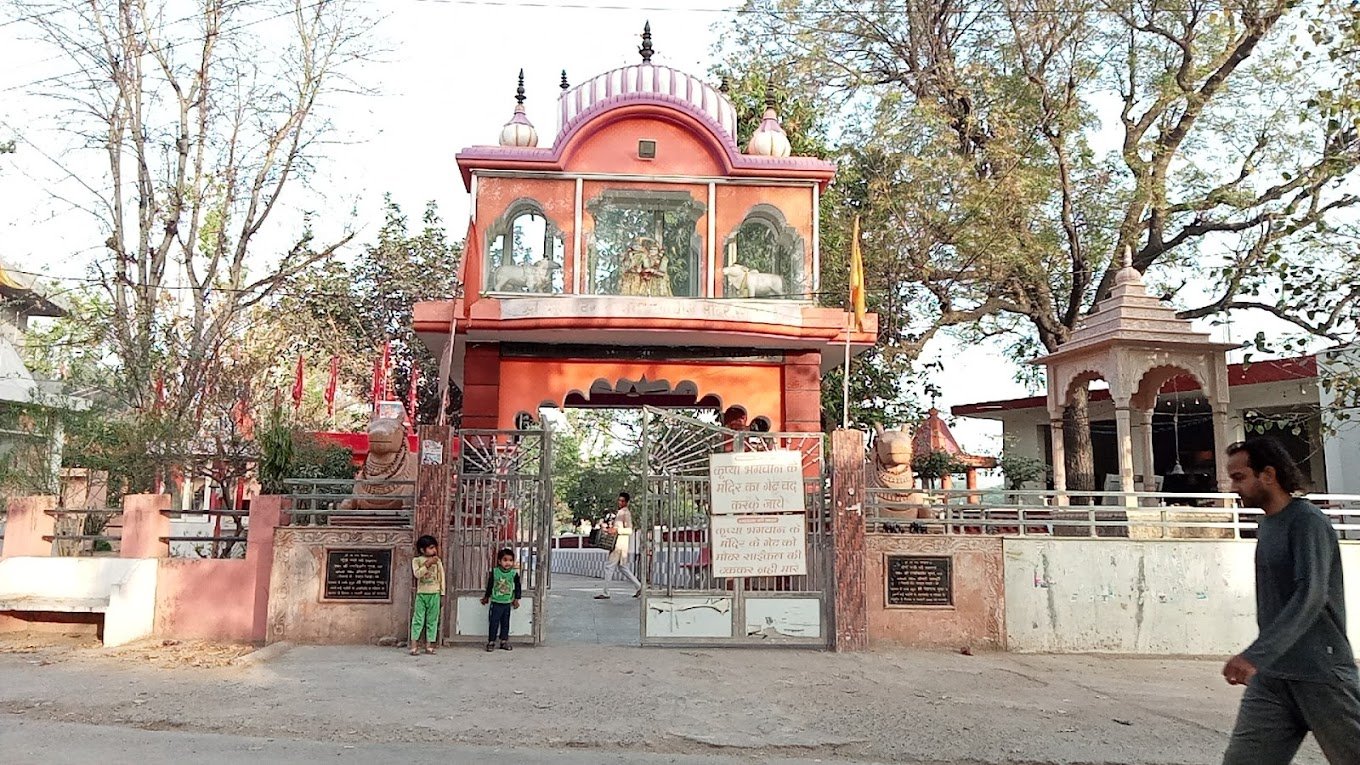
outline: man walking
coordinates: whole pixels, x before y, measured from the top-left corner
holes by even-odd
[[[630,496],[627,492],[621,492],[618,497],[618,508],[608,528],[617,536],[614,548],[608,552],[603,574],[602,593],[594,599],[610,599],[610,584],[615,572],[621,572],[633,585],[635,589],[633,597],[640,597],[642,584],[629,568],[629,552],[631,536],[633,532],[631,514],[629,506]]]
[[[1288,765],[1310,729],[1331,764],[1360,764],[1360,679],[1346,632],[1343,573],[1338,537],[1327,516],[1308,501],[1291,496],[1302,487],[1302,474],[1278,440],[1258,438],[1228,447],[1228,470],[1233,488],[1245,506],[1263,509],[1255,553],[1258,638],[1246,650],[1227,661],[1222,673],[1229,684],[1246,686],[1223,765]]]

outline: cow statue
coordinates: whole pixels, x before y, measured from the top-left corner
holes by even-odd
[[[404,425],[399,419],[379,418],[372,421],[368,430],[369,451],[356,477],[353,495],[342,502],[339,508],[349,510],[398,510],[413,504],[410,499],[415,489],[414,484],[395,484],[390,482],[415,482],[418,460],[410,453]]]
[[[913,437],[909,427],[905,424],[898,430],[887,430],[880,424],[875,424],[875,437],[868,461],[866,480],[869,488],[897,490],[890,492],[880,492],[878,496],[884,501],[893,503],[925,505],[926,496],[915,490],[915,478],[911,465],[913,458]],[[882,508],[878,514],[885,519],[909,521],[934,518],[933,512],[926,507]],[[885,531],[898,531],[907,530],[897,523],[885,523]]]
[[[494,271],[491,285],[492,291],[499,292],[512,291],[524,291],[532,293],[545,293],[550,291],[551,283],[554,272],[561,269],[560,265],[548,259],[541,259],[528,265],[506,264],[497,267]]]
[[[786,295],[783,276],[753,270],[746,266],[734,263],[722,269],[728,289],[732,296],[746,298],[769,297],[782,297]]]

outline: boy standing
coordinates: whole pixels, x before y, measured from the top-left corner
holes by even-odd
[[[435,538],[429,535],[422,535],[416,545],[419,555],[412,559],[412,571],[417,583],[409,646],[409,655],[417,655],[419,651],[419,641],[423,631],[425,636],[426,654],[436,654],[435,645],[441,610],[441,601],[445,585],[445,572]]]
[[[511,611],[519,607],[521,595],[521,578],[515,567],[515,557],[513,551],[507,548],[500,551],[497,556],[497,565],[489,572],[484,596],[480,602],[484,605],[489,605],[489,630],[486,651],[493,651],[498,637],[500,650],[510,651],[509,634]]]

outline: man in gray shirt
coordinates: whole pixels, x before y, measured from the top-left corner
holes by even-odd
[[[1224,665],[1223,674],[1229,684],[1247,685],[1223,765],[1288,765],[1310,729],[1332,765],[1360,764],[1360,679],[1346,631],[1343,571],[1338,537],[1327,516],[1311,503],[1292,495],[1301,488],[1302,475],[1280,442],[1267,438],[1258,438],[1228,447],[1228,470],[1233,488],[1245,506],[1263,509],[1255,552],[1258,639]]]

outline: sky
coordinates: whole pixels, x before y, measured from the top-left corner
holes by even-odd
[[[358,229],[358,242],[370,241],[381,221],[382,197],[386,192],[415,220],[428,200],[435,200],[452,236],[462,237],[469,203],[453,157],[463,147],[493,143],[512,112],[517,71],[525,69],[528,115],[547,146],[556,130],[555,101],[561,69],[573,83],[635,60],[643,23],[651,20],[657,62],[702,75],[709,69],[712,49],[734,17],[734,3],[717,0],[662,0],[633,7],[582,0],[571,2],[500,0],[385,0],[370,5],[386,14],[375,29],[378,45],[386,50],[357,74],[368,95],[347,95],[335,100],[328,114],[338,132],[308,180],[310,191],[294,185],[281,225],[294,226],[305,212],[326,213],[322,237],[348,225]],[[98,154],[81,150],[61,127],[68,118],[54,101],[31,94],[33,81],[70,71],[70,63],[32,40],[32,29],[0,16],[0,140],[19,134],[18,152],[0,158],[0,256],[19,268],[43,273],[61,283],[77,284],[106,236],[81,208],[81,182],[97,169]],[[945,413],[951,405],[1034,394],[1012,379],[1015,367],[994,346],[966,345],[944,336],[925,353],[944,364],[936,378],[943,393],[936,403]],[[999,422],[960,419],[953,429],[966,451],[995,454],[1001,450]]]

